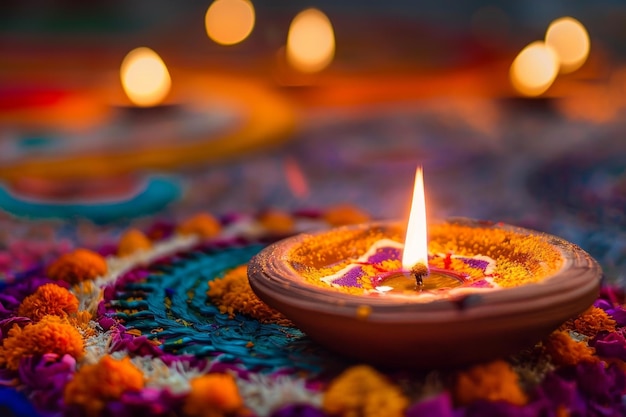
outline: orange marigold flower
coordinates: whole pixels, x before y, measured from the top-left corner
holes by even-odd
[[[574,320],[573,325],[574,330],[589,337],[593,337],[600,331],[605,330],[611,332],[615,331],[616,322],[605,311],[598,307],[592,306],[580,316]]]
[[[4,365],[10,370],[17,370],[21,359],[29,355],[41,355],[45,353],[55,353],[61,356],[67,354],[77,359],[81,358],[84,354],[84,341],[77,329],[66,321],[56,316],[44,316],[40,321],[34,324],[29,324],[22,328],[16,325],[9,331],[0,348],[0,366]]]
[[[244,406],[243,401],[239,393],[235,380],[232,375],[226,374],[207,374],[190,380],[191,390],[185,399],[183,411],[187,415],[193,417],[220,417],[242,411]]]
[[[34,293],[23,300],[18,310],[18,315],[27,317],[34,321],[40,321],[45,315],[52,315],[62,317],[67,317],[68,315],[75,314],[78,310],[79,302],[76,296],[67,289],[52,283],[41,285]]]
[[[207,294],[211,300],[219,309],[221,313],[227,313],[232,318],[237,313],[245,314],[253,317],[263,323],[276,323],[285,326],[294,326],[291,322],[280,313],[272,309],[260,300],[252,290],[247,277],[247,269],[246,265],[241,265],[230,271],[222,278],[211,280],[208,284],[209,288]]]
[[[527,398],[519,384],[519,378],[508,363],[502,360],[497,360],[486,364],[477,365],[463,372],[459,372],[457,376],[454,388],[454,396],[456,401],[460,404],[468,404],[478,400],[498,401],[501,400],[517,405],[523,405],[527,403]]]
[[[258,220],[265,229],[272,233],[280,235],[284,235],[292,233],[294,229],[295,223],[293,218],[290,214],[283,211],[273,209],[261,214],[258,219]]]
[[[77,312],[68,318],[69,323],[75,326],[83,336],[85,338],[90,337],[96,335],[96,331],[90,324],[91,319],[93,318],[91,312],[84,310],[82,310]]]
[[[356,207],[351,205],[346,204],[344,205],[340,205],[330,208],[325,212],[323,217],[326,222],[333,226],[337,226],[355,224],[363,223],[369,221],[370,217],[368,214]]]
[[[201,213],[185,221],[178,226],[177,231],[179,234],[186,235],[197,235],[202,238],[208,238],[215,237],[221,231],[221,225],[217,219],[210,215],[205,213]]]
[[[117,255],[122,257],[131,255],[139,250],[147,250],[152,247],[152,243],[150,239],[142,232],[136,229],[132,229],[125,232],[120,238],[118,245],[117,251]]]
[[[98,363],[84,366],[76,373],[71,381],[64,388],[64,402],[69,405],[77,405],[83,408],[89,416],[97,416],[108,402],[119,398],[125,391],[140,391],[144,386],[144,378],[142,372],[131,363],[130,359],[126,357],[121,360],[116,360],[108,355],[102,357]]]
[[[567,332],[561,331],[554,331],[547,339],[544,344],[546,351],[551,357],[554,363],[558,365],[575,365],[583,361],[597,362],[598,358],[594,354],[594,349],[590,347],[584,342],[580,342],[573,340]]]
[[[85,249],[77,249],[72,252],[62,255],[48,267],[47,274],[50,279],[67,281],[72,284],[87,280],[92,280],[107,273],[107,265],[105,259],[100,255],[92,251]]]
[[[328,414],[346,417],[376,417],[380,416],[393,417],[399,417],[404,416],[404,411],[410,403],[398,387],[389,382],[384,376],[368,365],[358,365],[348,369],[332,381],[324,395],[323,408]]]

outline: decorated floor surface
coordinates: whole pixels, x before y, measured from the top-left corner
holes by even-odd
[[[108,214],[96,223],[67,210],[47,219],[24,210],[18,217],[5,213],[0,220],[5,238],[0,258],[4,284],[0,295],[2,388],[0,400],[17,415],[99,415],[270,416],[374,416],[583,415],[624,416],[626,342],[625,333],[626,230],[624,225],[626,158],[623,137],[626,127],[618,118],[601,124],[564,114],[559,102],[532,102],[436,100],[398,106],[363,108],[358,113],[318,112],[307,117],[289,143],[232,160],[167,171],[167,177],[180,191],[160,207],[138,212],[130,205],[98,209]],[[462,369],[403,370],[376,369],[327,352],[253,296],[242,266],[268,242],[299,231],[370,218],[403,218],[407,215],[415,165],[424,164],[428,213],[432,219],[461,216],[507,222],[559,235],[591,253],[605,270],[605,284],[594,306],[533,347],[512,356]],[[96,207],[107,198],[82,201]],[[151,172],[144,178],[162,178],[162,171]]]

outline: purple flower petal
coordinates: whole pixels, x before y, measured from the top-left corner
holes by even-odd
[[[10,313],[16,310],[20,304],[20,302],[15,296],[8,294],[0,293],[0,313]]]
[[[613,305],[617,305],[622,304],[625,300],[625,295],[623,290],[616,286],[612,286],[606,285],[601,287],[600,294],[599,298],[609,301]]]
[[[110,317],[101,317],[98,321],[98,323],[102,328],[105,331],[109,330],[110,328],[114,326],[117,322],[116,320]]]
[[[617,325],[621,327],[626,326],[626,311],[623,307],[618,305],[618,306],[611,308],[606,310],[607,314],[613,318],[616,321]]]
[[[176,410],[180,409],[184,397],[171,394],[168,390],[159,390],[151,388],[147,388],[140,391],[130,391],[123,393],[120,399],[107,403],[105,409],[101,415],[105,416],[126,417],[149,416],[165,416],[178,415]]]
[[[124,332],[115,332],[113,336],[113,342],[110,351],[113,352],[124,350],[128,351],[131,356],[145,356],[158,357],[163,355],[163,351],[156,346],[145,336],[136,336],[130,335]]]
[[[234,373],[237,378],[249,379],[250,372],[246,370],[241,366],[236,363],[221,362],[215,361],[210,363],[209,373]]]
[[[23,326],[31,322],[29,318],[17,316],[18,317],[11,317],[6,319],[0,320],[0,342],[7,336],[10,329],[16,324]]]
[[[622,360],[626,360],[626,339],[620,332],[612,332],[608,333],[602,332],[595,337],[590,343],[591,346],[595,347],[597,354],[602,357],[611,358],[617,358]]]
[[[602,299],[597,299],[594,303],[593,305],[596,307],[600,308],[605,311],[606,311],[612,308],[613,306],[613,304],[606,300]]]
[[[609,407],[613,410],[619,410],[622,414],[615,415],[626,415],[626,407],[622,402],[622,395],[626,390],[626,376],[620,369],[615,366],[609,366],[607,369],[602,362],[594,363],[583,363],[576,366],[576,375],[579,388],[591,406],[595,408],[600,405]]]
[[[117,253],[117,244],[113,244],[109,243],[110,244],[105,244],[98,248],[97,253],[101,255],[102,256],[106,257],[114,255]]]
[[[535,401],[539,406],[549,410],[555,410],[561,406],[567,408],[574,415],[584,415],[586,408],[584,400],[577,388],[576,382],[568,378],[565,378],[558,374],[553,372],[546,375],[540,386],[536,389],[535,396],[539,398],[539,401]]]
[[[63,390],[75,370],[76,362],[74,358],[68,355],[60,357],[54,353],[45,354],[40,357],[27,357],[22,360],[18,371],[21,381],[30,392],[30,397],[34,404],[41,410],[54,412],[60,410],[63,405]]]

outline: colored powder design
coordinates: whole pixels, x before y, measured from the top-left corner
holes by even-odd
[[[472,268],[481,270],[486,273],[486,269],[490,264],[488,260],[484,259],[473,258],[459,257],[458,259],[462,260],[465,263]]]
[[[401,260],[401,248],[394,246],[395,247],[387,246],[383,246],[376,249],[375,253],[367,258],[367,262],[371,264],[380,264],[385,261],[390,261]]]
[[[354,266],[346,271],[342,276],[337,279],[332,281],[332,284],[344,287],[350,287],[361,288],[362,284],[359,279],[365,276],[365,272],[362,267],[358,266]]]
[[[366,279],[371,284],[371,288],[378,287],[391,273],[399,271],[387,269],[389,265],[400,265],[403,247],[401,243],[387,239],[382,239],[373,243],[363,255],[340,270],[332,274],[319,278],[323,282],[337,288],[363,288],[366,293],[363,283]],[[451,255],[434,254],[429,256],[429,263],[437,265],[437,261],[441,261],[445,259],[451,259],[455,260],[447,270],[460,274],[469,278],[466,286],[474,288],[492,288],[496,287],[491,277],[495,269],[495,261],[489,257],[478,255],[474,257]],[[462,266],[461,269],[453,268],[454,264]]]
[[[109,304],[113,311],[109,315],[121,320],[126,329],[134,329],[158,344],[158,348],[165,353],[177,355],[193,355],[200,358],[209,358],[213,361],[237,364],[245,369],[263,372],[274,372],[287,369],[315,374],[321,371],[326,362],[333,363],[321,348],[311,342],[299,329],[272,324],[264,324],[253,318],[238,313],[231,319],[228,314],[221,313],[206,295],[209,281],[223,276],[228,271],[249,261],[263,246],[251,246],[220,249],[196,249],[153,264],[144,279],[125,283],[115,288],[115,293]]]

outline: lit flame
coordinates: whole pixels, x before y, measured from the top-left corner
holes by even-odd
[[[510,70],[510,77],[512,84],[516,90],[525,95],[530,96],[538,96],[545,92],[552,84],[558,74],[559,68],[559,62],[555,51],[544,43],[539,40],[530,44],[521,51],[512,63]]]
[[[208,7],[205,17],[205,26],[208,36],[217,43],[223,45],[234,45],[240,43],[248,37],[254,28],[255,20],[255,11],[251,2],[247,0],[216,0]]]
[[[315,8],[310,8],[301,12],[295,17],[291,23],[288,34],[286,48],[286,53],[287,59],[291,66],[302,72],[314,73],[320,71],[330,64],[333,59],[335,51],[335,41],[333,28],[331,22],[325,14]]]
[[[120,73],[123,88],[129,99],[138,106],[145,107],[154,106],[160,104],[169,92],[171,85],[171,79],[166,65],[156,52],[149,48],[145,47],[141,47],[135,49],[128,53],[121,64]]]
[[[416,169],[415,181],[410,214],[407,228],[405,244],[402,259],[403,270],[411,270],[416,264],[422,264],[427,267],[428,263],[427,230],[423,174],[422,167]]]
[[[547,29],[545,40],[546,44],[553,48],[556,52],[560,62],[560,73],[569,73],[574,71],[581,67],[585,62],[589,54],[590,48],[590,41],[588,33],[582,23],[571,17],[562,17],[552,22]]]

